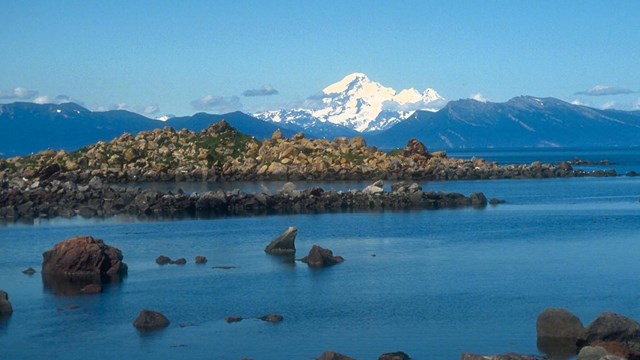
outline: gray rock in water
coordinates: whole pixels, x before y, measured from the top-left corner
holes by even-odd
[[[265,315],[258,318],[260,320],[272,323],[278,323],[282,321],[283,320],[283,316],[278,314],[267,314],[269,315]]]
[[[22,271],[22,273],[28,275],[32,275],[36,273],[36,270],[34,268],[30,267]]]
[[[170,264],[172,261],[169,257],[161,255],[162,256],[157,257],[155,261],[158,265],[163,265]]]
[[[146,309],[143,309],[138,316],[133,322],[133,326],[140,330],[146,331],[147,330],[155,330],[163,328],[169,325],[170,321],[162,313]]]
[[[209,260],[204,256],[196,256],[195,259],[195,263],[198,264],[204,264]]]
[[[9,298],[7,293],[3,290],[0,290],[0,317],[11,315],[13,311],[11,303],[9,302]]]
[[[273,240],[266,246],[265,251],[266,253],[278,255],[284,255],[295,254],[296,251],[295,246],[295,240],[298,230],[294,227],[289,227],[289,228]]]

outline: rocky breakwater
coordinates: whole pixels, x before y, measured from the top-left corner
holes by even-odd
[[[307,139],[301,132],[287,139],[277,130],[270,139],[259,141],[234,129],[223,120],[199,132],[168,128],[141,132],[135,135],[125,134],[109,142],[100,142],[73,152],[47,150],[31,156],[0,159],[0,179],[22,178],[33,180],[53,179],[85,185],[96,176],[108,183],[118,183],[170,181],[210,181],[217,182],[263,180],[371,180],[375,179],[404,180],[420,179],[425,180],[527,178],[567,177],[589,175],[583,171],[573,169],[570,164],[542,164],[537,162],[527,165],[502,165],[480,159],[452,159],[443,152],[430,153],[424,145],[416,140],[409,140],[405,148],[386,152],[367,145],[363,137],[326,139]]]
[[[221,190],[190,194],[166,192],[154,190],[105,184],[97,176],[86,185],[79,185],[72,181],[48,180],[27,180],[15,178],[0,183],[0,220],[11,221],[62,216],[105,217],[121,214],[164,217],[181,216],[196,216],[200,217],[269,214],[286,214],[352,211],[371,211],[448,208],[469,206],[484,207],[488,203],[486,198],[481,192],[466,196],[462,194],[425,191],[417,184],[405,182],[395,183],[389,192],[377,186],[370,186],[363,190],[338,191],[332,190],[326,191],[320,187],[297,188],[294,183],[287,183],[274,194],[267,190],[250,194],[237,190],[225,191]]]

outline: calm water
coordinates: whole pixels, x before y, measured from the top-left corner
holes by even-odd
[[[536,354],[535,321],[539,312],[547,306],[567,306],[587,324],[601,311],[614,311],[640,320],[640,292],[637,287],[640,249],[640,178],[620,177],[612,178],[438,182],[423,183],[425,189],[464,192],[483,191],[487,196],[507,199],[508,204],[480,209],[255,217],[203,220],[149,221],[121,218],[103,220],[61,219],[0,227],[0,287],[9,293],[15,314],[0,325],[0,359],[40,359],[46,357],[65,359],[115,358],[310,359],[329,348],[360,359],[374,359],[383,352],[403,350],[416,359],[458,359],[461,352],[500,353],[511,351]],[[131,271],[123,283],[107,287],[100,296],[59,297],[44,289],[39,274],[29,277],[20,272],[29,265],[39,270],[42,252],[57,242],[83,233],[93,235],[122,250]],[[296,243],[300,258],[316,243],[346,257],[344,264],[316,271],[301,263],[289,264],[263,253],[264,246],[289,225],[300,229]],[[161,310],[173,322],[165,331],[140,335],[130,324],[141,308]],[[231,315],[254,317],[274,312],[284,315],[284,322],[275,325],[253,320],[227,325],[223,317]],[[188,265],[158,267],[153,260],[159,255],[188,258]],[[210,258],[204,267],[192,264],[196,254]],[[211,268],[220,265],[236,266],[228,270]]]

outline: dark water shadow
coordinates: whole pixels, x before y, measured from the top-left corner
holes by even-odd
[[[11,321],[11,314],[7,315],[4,315],[0,316],[0,336],[2,336],[6,334],[7,332],[7,330]]]
[[[295,254],[266,254],[266,256],[271,262],[279,264],[281,266],[292,268],[296,266],[296,263]]]
[[[42,274],[43,287],[45,292],[58,296],[89,295],[81,291],[85,286],[93,284],[100,284],[103,288],[103,292],[115,285],[121,283],[126,275],[122,276],[119,275],[107,277],[102,277],[98,276],[94,277],[69,277],[46,274]]]

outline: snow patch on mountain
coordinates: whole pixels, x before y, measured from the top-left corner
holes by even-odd
[[[310,97],[297,109],[283,109],[253,114],[258,118],[278,123],[293,123],[306,128],[310,126],[321,126],[328,122],[361,132],[385,130],[406,119],[416,110],[436,111],[444,105],[444,99],[434,90],[429,88],[421,93],[414,88],[404,89],[399,92],[392,88],[384,86],[377,82],[370,80],[364,73],[352,73],[339,81],[326,87],[320,92]]]

